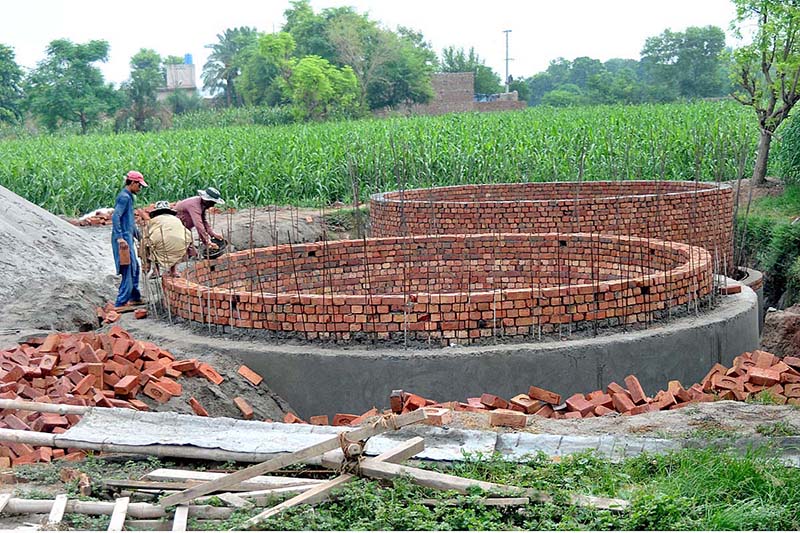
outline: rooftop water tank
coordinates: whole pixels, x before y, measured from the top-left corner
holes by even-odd
[[[187,53],[187,54],[184,55],[184,64],[191,65],[192,63],[192,54]]]

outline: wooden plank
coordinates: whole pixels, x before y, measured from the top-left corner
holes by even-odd
[[[7,493],[3,494],[0,494],[0,513],[1,515],[3,511],[11,498],[13,494],[11,493]]]
[[[67,506],[68,498],[66,494],[60,494],[55,497],[55,500],[51,508],[47,521],[48,525],[55,525],[60,523],[63,518]]]
[[[125,497],[115,499],[115,503],[107,530],[107,531],[116,532],[122,531],[126,518],[128,506],[131,498]]]
[[[379,479],[391,479],[402,476],[407,476],[416,484],[440,490],[454,490],[464,494],[468,493],[468,488],[476,486],[491,494],[500,495],[517,494],[526,496],[533,501],[542,502],[551,501],[551,496],[539,490],[498,484],[429,471],[417,468],[377,461],[372,458],[359,463],[360,471],[363,475]],[[623,510],[630,504],[625,500],[577,495],[571,498],[572,503],[586,507],[594,507],[600,509]]]
[[[530,504],[530,499],[526,497],[512,497],[510,498],[483,498],[476,500],[476,504],[487,506],[505,507],[516,506],[524,506]],[[430,506],[462,506],[466,503],[463,500],[449,499],[442,500],[429,498],[419,500],[423,505]]]
[[[260,522],[278,514],[289,508],[302,504],[313,504],[322,501],[327,498],[331,491],[336,488],[345,484],[356,477],[351,474],[343,474],[318,486],[312,488],[302,494],[289,499],[277,505],[258,514],[244,522],[243,527],[248,528],[252,527]]]
[[[188,506],[182,505],[178,505],[175,510],[172,529],[173,532],[185,532],[186,530],[188,518]]]
[[[372,460],[393,463],[401,463],[424,450],[424,439],[421,437],[414,437],[403,442],[391,449],[373,458]],[[341,450],[335,450],[323,454],[321,461],[322,465],[329,468],[336,469],[340,468],[344,457]]]
[[[312,505],[324,501],[334,489],[354,479],[352,474],[343,474],[333,479],[262,512],[246,521],[244,527],[252,527],[266,519],[279,514],[288,508],[303,504]],[[424,440],[420,437],[414,437],[379,455],[373,461],[401,462],[415,455],[424,449]]]
[[[226,493],[222,493],[218,495],[219,499],[233,507],[238,508],[249,509],[254,507],[253,503],[250,502],[240,497],[233,493],[228,492]]]
[[[321,481],[317,479],[299,477],[281,476],[256,476],[243,482],[239,485],[235,485],[226,489],[227,491],[238,490],[241,485],[241,490],[261,490],[293,485],[307,484],[311,485],[320,483]],[[144,476],[147,480],[162,481],[167,481],[204,482],[219,479],[229,474],[220,472],[197,471],[163,468],[152,471]]]
[[[110,480],[103,480],[103,485],[107,487],[159,491],[180,491],[195,486],[204,482],[199,480],[175,481],[157,481],[135,480]],[[321,480],[305,480],[298,478],[297,482],[288,481],[274,484],[270,483],[243,483],[229,488],[226,492],[248,492],[260,490],[269,490],[277,488],[305,486],[311,487],[322,482]]]
[[[259,475],[300,462],[306,459],[319,456],[340,446],[340,435],[325,440],[319,443],[246,468],[223,477],[166,497],[161,500],[160,505],[166,507],[190,501],[200,496],[224,489]],[[352,442],[364,440],[372,436],[418,422],[427,418],[424,410],[419,409],[410,413],[399,415],[392,415],[387,419],[381,420],[379,424],[370,424],[344,433],[344,438]]]

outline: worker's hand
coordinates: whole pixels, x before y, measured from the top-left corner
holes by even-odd
[[[125,239],[120,238],[119,237],[117,241],[120,248],[127,248],[129,247],[127,241],[125,241]]]
[[[211,241],[208,245],[208,249],[211,250],[215,250],[215,251],[219,249],[219,247],[216,243],[212,242]]]

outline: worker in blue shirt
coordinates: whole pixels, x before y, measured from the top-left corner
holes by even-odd
[[[134,236],[138,236],[138,229],[135,224],[134,209],[134,195],[138,194],[142,188],[147,186],[142,174],[132,169],[126,176],[125,185],[116,198],[112,219],[112,247],[117,274],[122,276],[115,307],[142,304],[142,298],[139,289],[139,265],[134,250]],[[130,256],[130,265],[120,265],[120,250],[127,251]]]

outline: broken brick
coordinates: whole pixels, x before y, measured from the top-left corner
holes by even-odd
[[[435,426],[445,426],[452,422],[452,411],[444,408],[430,407],[425,407],[423,409],[427,417],[422,423]]]
[[[306,424],[307,422],[298,417],[293,413],[289,412],[284,415],[283,422],[289,424]]]
[[[134,315],[135,319],[143,319],[147,317],[149,312],[145,309],[137,309],[134,311]]]
[[[648,399],[638,379],[635,375],[629,375],[624,378],[625,384],[629,392],[631,399],[635,404],[639,404],[643,403]]]
[[[249,404],[244,398],[240,397],[236,397],[233,401],[236,406],[241,412],[244,418],[249,420],[253,418],[254,413],[252,408]]]
[[[351,421],[359,417],[357,416],[359,415],[338,413],[334,415],[333,422],[332,426],[349,426]]]
[[[527,416],[523,413],[507,409],[499,408],[489,412],[489,419],[490,425],[495,426],[518,428],[524,428],[527,423]]]
[[[194,413],[199,416],[208,417],[209,413],[195,397],[191,397],[189,400],[189,403]]]
[[[508,402],[502,398],[492,394],[485,393],[481,395],[480,400],[482,404],[490,408],[508,409]]]
[[[309,418],[309,420],[310,424],[315,425],[322,425],[326,426],[329,425],[329,419],[327,415],[316,415],[318,416],[313,416]]]

